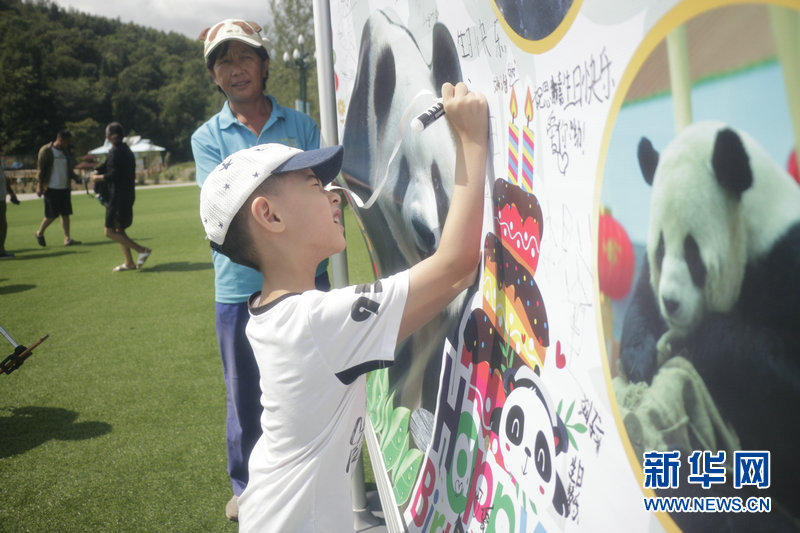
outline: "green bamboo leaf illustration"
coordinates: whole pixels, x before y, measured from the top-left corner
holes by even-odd
[[[408,427],[410,416],[410,409],[403,407],[399,407],[392,413],[390,422],[383,435],[381,441],[381,449],[385,465],[387,471],[392,471],[399,463],[403,456],[408,451]]]
[[[399,506],[404,505],[409,499],[419,472],[424,455],[420,450],[411,448],[405,453],[394,472],[393,479],[393,489],[396,501]]]
[[[567,432],[568,439],[577,452],[578,448],[579,449],[575,440],[572,434],[568,429]]]
[[[394,392],[387,398],[383,397],[378,409],[377,409],[375,418],[373,421],[373,426],[376,433],[380,436],[388,425],[393,408],[395,392]]]
[[[575,405],[575,402],[572,402],[567,412],[564,422],[566,425],[568,421],[569,421]]]

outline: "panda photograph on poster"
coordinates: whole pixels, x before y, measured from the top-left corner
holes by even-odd
[[[626,431],[638,458],[647,464],[649,451],[680,452],[681,458],[694,458],[680,470],[678,488],[660,487],[657,494],[697,496],[771,496],[771,513],[675,513],[674,520],[685,530],[798,530],[795,481],[800,475],[800,461],[794,452],[799,433],[794,408],[800,392],[800,193],[794,142],[800,130],[797,12],[776,5],[738,4],[701,12],[670,32],[648,54],[630,86],[614,125],[604,173],[599,242],[600,290],[610,292],[603,299],[613,303],[602,310],[613,323],[609,354],[615,390]],[[769,451],[770,477],[762,483],[737,488],[737,451]],[[635,266],[635,283],[631,270],[626,277],[630,292],[613,296],[614,270],[620,268],[622,240],[631,252],[624,260]],[[612,236],[614,224],[623,230]]]
[[[795,149],[800,130],[800,6],[791,1],[655,0],[589,2],[578,0],[331,0],[337,132],[346,152],[341,175],[378,278],[406,269],[435,251],[453,188],[455,146],[445,117],[420,130],[411,121],[434,104],[444,82],[462,82],[488,96],[490,119],[490,150],[486,173],[483,248],[478,280],[437,318],[397,348],[394,366],[370,373],[367,382],[368,422],[365,437],[389,531],[453,532],[462,531],[799,531],[800,520],[792,500],[800,463],[791,450],[799,435],[793,404],[800,396],[800,190]]]

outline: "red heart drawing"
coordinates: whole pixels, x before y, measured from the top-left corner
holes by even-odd
[[[566,366],[566,358],[565,354],[561,350],[561,345],[560,341],[557,341],[556,346],[556,364],[557,368],[562,369]]]

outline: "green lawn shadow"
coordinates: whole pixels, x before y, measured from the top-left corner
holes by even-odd
[[[15,257],[8,261],[23,261],[50,258],[59,257],[77,253],[85,253],[80,249],[115,244],[112,240],[108,239],[95,241],[83,242],[79,245],[68,246],[58,245],[45,247],[14,249]]]
[[[0,294],[4,295],[11,294],[28,291],[36,288],[36,285],[26,284],[17,284],[19,285],[14,285],[0,286]]]
[[[199,271],[206,270],[211,270],[213,267],[212,263],[208,262],[194,262],[182,261],[180,262],[163,263],[150,266],[147,264],[141,268],[140,272],[145,273],[181,272]]]
[[[84,440],[98,437],[109,433],[113,427],[109,424],[97,421],[75,422],[79,416],[78,412],[56,407],[46,407],[29,406],[0,409],[0,459],[22,454],[53,439],[60,440]],[[10,412],[10,417],[3,414]]]

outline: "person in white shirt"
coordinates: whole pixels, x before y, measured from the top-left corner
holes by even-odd
[[[38,244],[42,247],[46,246],[44,231],[56,218],[60,217],[66,247],[82,243],[70,237],[70,217],[73,213],[71,201],[71,180],[78,182],[81,180],[74,171],[75,163],[70,150],[72,135],[68,129],[63,129],[58,132],[56,140],[41,147],[38,154],[37,163],[37,183],[36,194],[40,197],[44,196],[44,218],[35,234]]]
[[[459,293],[474,283],[480,257],[488,130],[488,105],[483,95],[469,92],[465,84],[442,86],[445,113],[455,135],[457,148],[454,191],[437,252],[407,270],[372,284],[321,292],[315,288],[316,266],[324,259],[345,249],[339,196],[325,188],[340,171],[344,148],[337,146],[307,151],[276,144],[260,145],[233,153],[211,172],[201,188],[200,216],[212,247],[233,261],[260,270],[265,278],[261,290],[250,297],[247,332],[260,372],[263,433],[250,456],[248,485],[239,499],[239,532],[354,531],[350,479],[361,449],[366,413],[366,372],[392,363],[396,344],[432,319]]]

